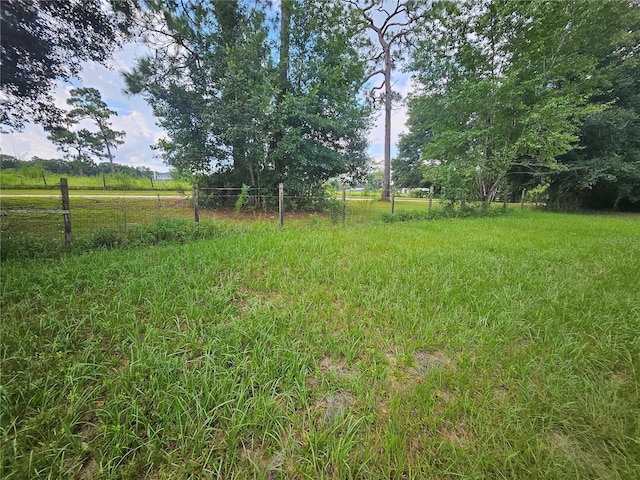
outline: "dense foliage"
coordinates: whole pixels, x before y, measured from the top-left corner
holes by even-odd
[[[349,22],[341,22],[345,11],[341,4],[301,0],[281,2],[279,13],[259,3],[237,1],[183,2],[177,7],[170,2],[149,2],[151,14],[147,20],[147,39],[151,45],[163,42],[153,55],[143,58],[126,76],[129,92],[142,94],[152,107],[167,135],[155,145],[167,163],[183,171],[211,175],[208,185],[270,187],[286,180],[289,190],[303,192],[315,189],[332,176],[345,175],[352,179],[363,175],[366,160],[364,135],[368,124],[368,108],[357,96],[364,73],[364,66],[352,41],[357,32]]]
[[[0,98],[0,124],[11,129],[19,129],[29,120],[46,124],[56,120],[60,112],[55,106],[51,93],[57,80],[68,80],[78,75],[82,61],[107,62],[115,48],[129,33],[132,16],[137,7],[137,0],[3,0],[0,4],[1,19],[0,30],[1,41]]]
[[[558,208],[572,208],[640,210],[640,64],[638,60],[621,62],[614,58],[615,68],[608,74],[611,81],[611,89],[595,97],[594,101],[610,103],[610,107],[606,110],[587,117],[579,133],[580,139],[580,146],[558,159],[563,169],[549,177],[550,203]],[[616,57],[625,51],[616,52]]]
[[[615,0],[599,2],[565,1],[561,2],[487,0],[481,1],[436,2],[431,17],[425,24],[413,63],[419,89],[410,102],[410,133],[402,140],[400,158],[419,163],[427,181],[440,185],[453,202],[477,198],[490,203],[499,192],[517,184],[533,187],[553,181],[559,182],[557,192],[588,188],[597,184],[620,190],[618,197],[632,199],[637,185],[637,162],[632,153],[637,142],[637,129],[632,128],[635,115],[627,106],[635,104],[631,65],[636,65],[638,9],[635,3]],[[588,132],[594,129],[611,140],[617,133],[625,137],[625,142],[610,141],[606,152],[592,144],[597,141]],[[428,142],[414,142],[415,136],[431,134]],[[615,90],[607,91],[612,82]],[[613,118],[617,126],[610,127]]]

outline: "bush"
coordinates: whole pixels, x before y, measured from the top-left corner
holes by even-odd
[[[104,248],[111,249],[123,242],[123,238],[116,229],[110,228],[102,228],[92,233],[90,239],[90,243],[91,247],[96,248]]]

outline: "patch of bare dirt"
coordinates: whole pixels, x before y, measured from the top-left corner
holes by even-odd
[[[466,421],[463,419],[456,423],[445,423],[441,425],[438,432],[441,439],[452,444],[461,445],[471,442],[473,439],[473,431]]]
[[[423,375],[427,370],[435,368],[444,368],[449,369],[454,367],[454,361],[448,357],[445,352],[441,351],[430,352],[418,351],[414,355],[414,360],[416,365],[414,368],[418,374]]]
[[[404,365],[403,362],[399,361],[395,351],[388,351],[384,354],[389,364],[391,383],[391,387],[396,390],[405,390],[416,387],[424,377],[428,371],[436,369],[451,369],[455,368],[455,362],[443,351],[439,350],[430,352],[419,350],[413,354],[410,365]]]
[[[85,462],[79,472],[77,473],[76,478],[78,480],[91,480],[98,477],[99,469],[99,465],[94,459],[90,458],[85,461]]]
[[[239,457],[244,459],[265,473],[267,479],[275,479],[280,477],[280,471],[284,464],[285,457],[283,452],[279,452],[269,455],[257,450],[250,449],[245,446],[239,453]]]
[[[338,391],[323,397],[314,403],[314,409],[322,411],[321,417],[324,422],[329,423],[333,422],[337,418],[341,417],[352,407],[355,402],[355,397],[351,393]]]
[[[347,363],[345,358],[343,357],[336,361],[330,355],[325,355],[320,362],[320,368],[322,375],[326,375],[329,373],[339,376],[343,377],[354,378],[358,376],[358,372],[357,369],[348,367]]]

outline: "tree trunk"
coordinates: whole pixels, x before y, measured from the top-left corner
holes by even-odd
[[[289,35],[290,25],[290,18],[292,6],[292,0],[281,0],[280,7],[281,18],[280,33],[280,45],[278,69],[279,77],[279,90],[276,99],[277,105],[281,105],[284,99],[288,86],[289,54],[290,39]],[[274,159],[274,163],[277,180],[280,182],[284,181],[283,161],[277,155]],[[283,130],[276,130],[274,133],[269,145],[270,151],[275,151],[278,145],[284,136]]]
[[[108,157],[110,164],[111,174],[115,176],[115,168],[113,160],[113,155],[112,155],[108,139],[102,124],[98,118],[94,118],[99,127],[107,152]]]
[[[389,201],[391,166],[391,124],[392,102],[391,70],[392,68],[390,50],[390,45],[383,45],[385,61],[384,83],[385,87],[385,128],[384,151],[383,180],[382,178],[382,201]]]

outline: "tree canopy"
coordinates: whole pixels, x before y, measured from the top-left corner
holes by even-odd
[[[601,68],[603,59],[626,43],[635,17],[635,5],[622,1],[585,2],[577,0],[557,2],[502,0],[436,2],[433,15],[423,26],[413,63],[420,89],[411,101],[412,127],[432,134],[431,140],[423,146],[422,157],[434,177],[445,183],[450,181],[460,186],[463,196],[491,202],[506,182],[508,173],[516,166],[540,165],[551,171],[563,169],[557,158],[572,150],[579,140],[579,129],[584,117],[604,110],[608,106],[594,96],[606,87]]]
[[[154,2],[150,6],[154,14],[148,18],[147,33],[149,42],[163,41],[163,47],[153,55],[141,59],[133,70],[125,74],[129,92],[142,94],[152,107],[168,135],[155,146],[169,165],[198,174],[214,174],[218,181],[238,186],[245,183],[255,187],[272,185],[287,180],[290,189],[303,191],[314,188],[335,175],[359,176],[364,171],[366,142],[364,137],[368,124],[369,110],[358,95],[364,74],[364,64],[352,42],[357,32],[350,23],[339,21],[346,12],[339,2],[328,3],[311,0],[282,1],[279,13],[265,5],[241,1],[183,2],[176,8],[163,2]]]
[[[124,142],[125,132],[113,130],[111,126],[110,117],[118,113],[108,108],[107,104],[102,100],[100,92],[93,88],[79,88],[70,90],[70,96],[66,103],[73,107],[70,111],[66,112],[55,126],[46,127],[49,132],[48,138],[76,165],[81,175],[86,168],[92,166],[97,158],[108,158],[112,175],[116,173],[112,150]],[[89,120],[94,123],[98,130],[92,131],[85,128],[72,128],[84,120]]]
[[[3,0],[0,4],[1,67],[0,72],[1,109],[0,124],[11,129],[21,129],[26,121],[48,124],[56,120],[60,112],[55,106],[51,94],[56,80],[69,80],[79,73],[82,62],[93,61],[104,63],[109,59],[114,49],[129,33],[133,14],[138,6],[137,0]]]

